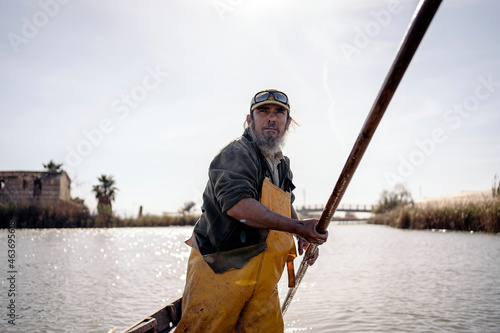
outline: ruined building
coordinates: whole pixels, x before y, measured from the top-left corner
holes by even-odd
[[[57,172],[43,172],[21,171],[8,171],[6,172],[0,172],[0,203],[6,203],[11,202],[24,205],[39,204],[49,206],[62,206],[77,207],[79,204],[72,200],[70,194],[70,189],[71,181],[65,171]]]

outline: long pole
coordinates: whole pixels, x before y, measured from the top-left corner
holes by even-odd
[[[367,118],[361,130],[330,197],[323,211],[316,230],[320,233],[325,233],[332,218],[370,142],[372,137],[386,110],[406,70],[424,35],[440,5],[441,0],[421,0],[416,9],[408,29],[403,39],[392,65]],[[289,289],[287,296],[282,307],[282,312],[284,315],[293,298],[308,267],[307,261],[312,258],[318,246],[314,244],[310,244],[307,249],[296,275],[296,282],[295,287]]]

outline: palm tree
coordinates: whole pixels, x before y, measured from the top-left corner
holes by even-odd
[[[112,176],[102,175],[97,180],[101,183],[98,185],[94,185],[92,190],[95,194],[95,196],[98,200],[98,204],[97,208],[99,214],[104,215],[112,215],[112,207],[111,202],[115,200],[116,193],[118,190],[115,186],[115,181]]]
[[[47,172],[58,172],[62,171],[61,168],[64,165],[62,164],[57,164],[52,161],[54,160],[49,160],[51,161],[47,164],[43,164],[43,165]]]

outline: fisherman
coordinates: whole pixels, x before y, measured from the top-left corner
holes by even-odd
[[[297,236],[300,255],[309,243],[322,244],[327,240],[328,233],[321,234],[316,231],[318,220],[314,219],[299,220],[297,214],[292,205],[294,199],[292,177],[289,159],[283,155],[281,150],[289,127],[293,121],[290,115],[290,104],[286,93],[272,89],[259,92],[252,98],[250,111],[247,116],[243,135],[225,146],[214,158],[209,168],[209,179],[203,195],[202,216],[195,225],[193,235],[187,244],[193,247],[189,259],[182,305],[182,318],[175,332],[284,332],[284,325],[278,297],[277,285],[285,266],[293,268],[290,264],[296,254],[293,235]],[[319,255],[317,251],[308,263],[312,265]],[[293,284],[293,277],[289,277],[289,282]]]

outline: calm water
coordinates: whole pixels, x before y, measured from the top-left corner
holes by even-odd
[[[500,332],[500,236],[451,232],[405,231],[382,226],[364,225],[330,225],[330,242],[321,247],[321,256],[317,263],[309,269],[285,317],[286,332]],[[182,243],[191,234],[191,227],[162,228],[16,230],[15,293],[15,326],[8,324],[8,302],[14,297],[9,297],[7,230],[0,230],[1,293],[0,332],[105,332],[112,327],[124,328],[182,294],[189,248]],[[283,299],[287,289],[283,279],[280,292]]]

